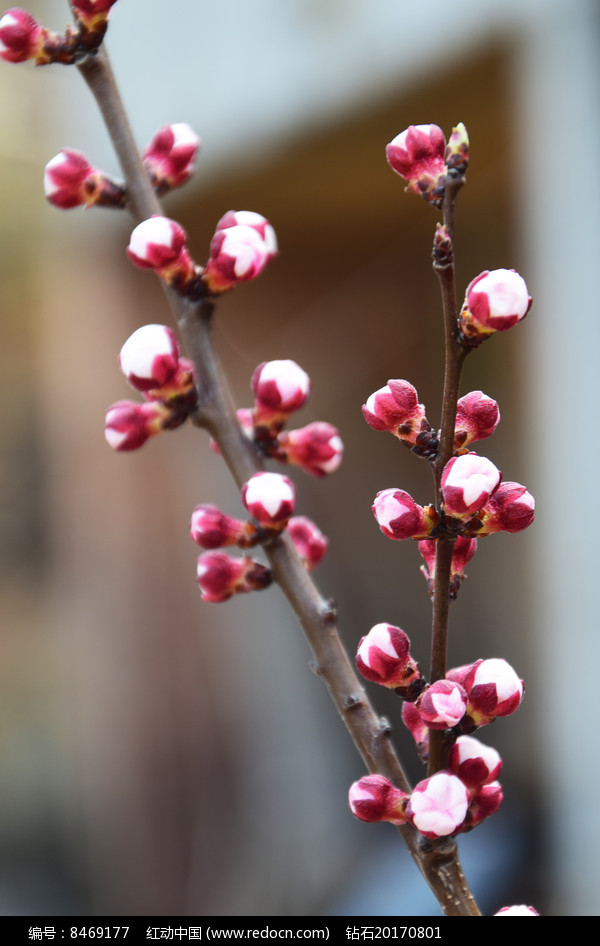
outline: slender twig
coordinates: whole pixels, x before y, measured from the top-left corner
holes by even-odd
[[[304,567],[289,537],[285,534],[265,544],[265,551],[275,578],[303,627],[314,655],[316,671],[324,680],[343,720],[369,771],[386,775],[401,791],[410,792],[411,788],[391,742],[389,725],[377,716],[348,658],[337,631],[335,608],[321,594]],[[253,444],[243,435],[213,346],[211,333],[212,301],[188,301],[166,286],[166,294],[185,346],[194,364],[199,391],[199,406],[194,419],[197,424],[208,429],[218,442],[224,459],[239,487],[261,467],[261,459]],[[124,108],[104,48],[97,54],[82,61],[77,66],[96,99],[118,156],[128,190],[128,207],[136,223],[162,211],[140,159]],[[439,847],[423,846],[421,836],[409,824],[398,828],[411,854],[447,915],[460,916],[481,915],[462,874],[454,840],[448,839]]]

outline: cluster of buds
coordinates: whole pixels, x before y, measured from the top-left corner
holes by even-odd
[[[287,528],[291,539],[307,570],[312,570],[322,559],[327,549],[328,541],[313,522],[306,517],[292,515],[295,505],[295,490],[288,477],[270,472],[257,472],[241,489],[242,503],[254,521],[245,521],[228,516],[215,506],[207,504],[197,506],[192,515],[189,532],[195,543],[204,549],[211,550],[227,547],[249,548],[274,537]],[[225,553],[203,554],[198,559],[198,581],[204,601],[223,602],[236,594],[264,588],[272,581],[271,571],[247,556],[238,560]]]
[[[77,62],[86,55],[98,49],[106,33],[109,13],[116,0],[72,0],[71,6],[77,19],[77,29],[67,28],[64,36],[49,30],[40,24],[27,12],[19,8],[11,8],[0,18],[0,57],[8,62],[19,63],[31,59],[38,65],[53,63],[71,64]]]
[[[277,242],[274,230],[265,218],[257,213],[249,211],[229,211],[219,221],[211,243],[209,258],[202,275],[203,283],[210,294],[219,294],[233,288],[240,283],[258,277],[267,264],[277,253]]]
[[[426,418],[424,405],[418,403],[418,395],[414,386],[405,380],[396,379],[388,381],[386,385],[370,395],[362,409],[366,421],[373,429],[390,432],[408,446],[419,456],[430,459],[437,455],[438,447],[437,436]]]
[[[392,140],[386,147],[386,156],[391,168],[409,183],[405,190],[421,196],[429,203],[438,208],[442,206],[448,175],[463,179],[468,166],[469,154],[469,141],[466,129],[462,122],[454,128],[447,146],[443,130],[434,124],[411,125]]]
[[[516,533],[528,527],[534,519],[535,502],[533,497],[522,484],[511,482],[501,484],[502,474],[489,459],[470,452],[451,458],[444,468],[441,479],[443,506],[448,526],[448,518],[455,521],[451,524],[454,531],[460,534],[484,536],[501,531]]]
[[[107,410],[105,425],[105,436],[109,444],[117,451],[130,451],[140,448],[147,439],[163,430],[176,428],[184,422],[197,405],[197,396],[194,382],[192,362],[180,356],[177,341],[173,332],[167,326],[152,324],[141,327],[135,331],[124,344],[119,355],[119,363],[122,371],[130,385],[145,396],[146,403],[119,401]]]

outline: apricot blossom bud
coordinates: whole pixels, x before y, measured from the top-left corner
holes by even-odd
[[[491,497],[480,514],[482,525],[476,534],[485,535],[500,531],[516,533],[526,529],[533,521],[535,513],[535,501],[533,496],[527,491],[526,487],[514,482],[506,482],[501,484]]]
[[[165,217],[155,215],[142,222],[132,231],[129,245],[126,251],[131,261],[140,268],[154,269],[160,277],[170,284],[182,286],[195,276],[195,267],[185,247],[186,232],[177,222]]]
[[[480,824],[489,817],[497,812],[500,807],[503,800],[503,790],[499,781],[493,781],[472,792],[467,818],[463,830],[470,830]]]
[[[190,525],[190,533],[194,542],[202,548],[209,550],[217,549],[222,547],[237,546],[247,547],[251,542],[246,540],[250,538],[249,531],[257,534],[256,528],[240,520],[232,518],[226,515],[216,506],[209,504],[197,505],[192,514]]]
[[[527,315],[532,301],[523,278],[515,270],[499,269],[492,271],[484,271],[471,281],[467,289],[465,300],[460,315],[460,326],[464,336],[481,340],[496,331],[507,331]]]
[[[414,700],[423,687],[423,682],[420,668],[411,656],[409,650],[410,642],[408,637],[402,629],[386,623],[381,623],[374,626],[365,637],[360,640],[356,658],[356,664],[359,671],[365,679],[399,691],[399,695]]]
[[[242,558],[233,558],[226,553],[218,552],[208,552],[198,557],[197,566],[197,582],[200,588],[203,600],[213,603],[219,603],[227,600],[235,594],[265,589],[272,581],[272,573],[261,564],[246,556]]]
[[[410,494],[402,490],[390,488],[379,492],[375,499],[372,510],[382,532],[389,538],[396,540],[411,538],[422,538],[428,534],[432,526],[429,508],[425,508],[417,504]]]
[[[523,696],[524,689],[523,682],[517,675],[513,668],[501,657],[484,660],[478,660],[468,667],[449,672],[446,677],[456,680],[458,674],[462,676],[461,683],[467,692],[468,698],[466,723],[472,722],[472,726],[465,727],[464,731],[490,723],[494,719],[512,714],[519,706]]]
[[[377,430],[394,431],[417,413],[419,408],[417,391],[407,380],[390,380],[386,385],[370,395],[362,409],[365,419],[370,426]]]
[[[502,760],[498,752],[494,748],[486,746],[477,739],[468,735],[461,735],[456,741],[449,752],[449,768],[469,789],[474,790],[497,779],[502,767]]]
[[[359,820],[372,823],[386,821],[396,825],[404,824],[406,820],[405,812],[408,796],[403,792],[395,787],[385,776],[376,774],[361,778],[350,787],[348,799],[351,812]]]
[[[312,520],[304,516],[293,516],[288,523],[288,533],[307,570],[311,571],[320,563],[326,552],[329,544],[327,539]]]
[[[201,145],[201,140],[188,123],[171,123],[163,126],[157,130],[143,152],[143,162],[150,174],[153,185],[159,194],[163,194],[169,189],[181,186],[189,178],[193,171],[197,154]]]
[[[140,448],[148,438],[160,432],[161,430],[178,426],[185,420],[185,416],[176,414],[167,406],[158,402],[137,403],[124,400],[115,403],[107,410],[105,424],[105,437],[110,446],[117,451],[130,451]]]
[[[417,707],[414,702],[404,701],[402,708],[402,720],[414,739],[419,756],[422,762],[426,763],[428,759],[429,747],[429,730],[423,721]]]
[[[31,58],[36,58],[43,45],[45,31],[35,19],[27,12],[19,8],[11,8],[0,18],[0,57],[8,62],[19,63]]]
[[[422,720],[429,729],[440,730],[451,728],[458,724],[465,714],[467,701],[467,694],[461,685],[452,681],[443,679],[437,681],[427,688],[419,699],[417,706]]]
[[[511,906],[507,906],[500,909],[494,916],[537,916],[541,915],[531,906],[521,905],[515,905]]]
[[[277,446],[274,456],[284,462],[301,467],[306,472],[319,478],[334,472],[341,463],[343,451],[343,444],[338,431],[334,426],[326,422],[316,421],[302,428],[281,432],[277,438]]]
[[[310,379],[306,372],[293,360],[273,360],[259,365],[253,373],[251,383],[256,399],[254,414],[256,423],[262,425],[282,424],[289,414],[302,407],[310,392]]]
[[[464,569],[477,550],[477,540],[460,536],[456,540],[452,554],[449,596],[451,600],[455,600],[461,584],[465,577]],[[435,583],[435,567],[437,540],[426,539],[419,542],[418,547],[420,553],[425,561],[425,565],[421,566],[421,571],[427,581],[429,594],[433,598]]]
[[[119,363],[122,371],[130,385],[137,390],[143,392],[162,387],[174,377],[179,363],[179,349],[175,335],[169,327],[158,324],[150,324],[138,328],[127,340],[122,347],[119,356]]]
[[[454,448],[457,452],[467,452],[463,449],[471,443],[491,436],[500,421],[500,414],[497,402],[480,391],[473,391],[458,400],[455,429]]]
[[[254,229],[264,242],[267,248],[269,258],[273,258],[277,253],[277,239],[274,229],[265,217],[258,213],[250,211],[228,211],[219,221],[216,228],[217,231],[239,226],[246,226]]]
[[[445,155],[445,162],[449,171],[454,171],[460,175],[464,175],[468,167],[469,155],[469,140],[467,131],[464,123],[460,122],[453,130],[447,145]]]
[[[491,461],[474,453],[468,453],[460,456],[451,458],[444,468],[441,480],[441,489],[446,513],[454,517],[463,518],[472,516],[486,504],[498,486],[501,480],[501,473]]]
[[[255,278],[260,274],[274,254],[274,233],[265,220],[263,225],[249,224],[238,224],[217,229],[211,242],[210,256],[202,277],[209,291],[215,293],[227,291],[241,282]],[[250,214],[252,218],[261,216],[250,212],[237,212],[236,217],[243,213]],[[264,230],[267,225],[269,230]]]
[[[470,795],[467,788],[458,777],[448,771],[440,771],[429,778],[419,782],[412,792],[406,811],[407,820],[425,837],[432,838],[452,835],[458,831],[466,818]]]
[[[409,183],[406,190],[421,196],[435,206],[441,206],[444,194],[446,175],[445,155],[446,143],[442,130],[435,124],[410,125],[386,146],[386,157],[392,168]]]
[[[285,527],[294,510],[295,500],[295,492],[293,484],[289,478],[280,474],[268,472],[258,472],[252,476],[242,488],[241,494],[243,504],[251,516],[263,526],[280,530]]]

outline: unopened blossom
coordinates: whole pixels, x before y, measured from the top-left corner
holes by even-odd
[[[441,480],[441,489],[446,513],[454,517],[463,518],[472,516],[486,504],[501,482],[501,473],[491,461],[474,453],[468,453],[460,456],[451,458],[444,468]]]
[[[470,795],[467,788],[458,777],[448,771],[440,771],[429,778],[419,782],[412,792],[406,811],[407,820],[425,837],[432,838],[453,835],[460,827],[466,818]]]
[[[389,381],[386,385],[371,394],[362,408],[363,415],[370,426],[377,430],[396,431],[400,425],[412,419],[419,411],[418,395],[414,386],[405,380],[398,379]]]
[[[515,270],[500,269],[491,271],[484,271],[469,283],[460,316],[460,326],[464,336],[482,340],[494,331],[507,331],[527,315],[532,301],[524,280]]]
[[[358,819],[365,822],[378,822],[385,821],[397,825],[406,823],[405,811],[408,797],[405,793],[398,789],[383,775],[374,774],[361,778],[350,787],[348,799],[351,812]]]
[[[278,529],[284,529],[293,512],[295,504],[295,492],[293,484],[289,478],[280,474],[268,472],[258,472],[252,476],[242,488],[241,495],[244,506],[252,517],[262,526]]]
[[[266,218],[260,214],[252,211],[229,211],[222,216],[217,225],[216,231],[227,229],[238,226],[246,226],[255,230],[265,243],[270,258],[273,258],[277,253],[278,248],[276,235],[272,226]]]
[[[420,758],[423,763],[428,762],[429,744],[429,730],[423,721],[417,707],[414,702],[404,701],[402,708],[402,721],[413,737]]]
[[[241,520],[229,517],[217,507],[211,504],[203,504],[195,507],[190,522],[190,533],[194,542],[202,548],[209,550],[232,546],[246,547],[258,539],[256,527]]]
[[[162,387],[174,377],[179,363],[179,349],[175,334],[168,326],[157,324],[150,324],[138,328],[127,340],[122,347],[119,356],[119,364],[123,373],[132,387],[139,391],[146,391]]]
[[[372,628],[367,635],[360,640],[356,657],[356,664],[359,671],[365,679],[399,691],[401,695],[414,700],[423,686],[422,676],[419,666],[411,656],[409,651],[410,643],[409,638],[402,629],[387,623],[379,623]]]
[[[181,416],[175,413],[168,407],[158,402],[137,403],[124,400],[115,403],[107,410],[105,422],[105,437],[110,446],[117,451],[130,451],[140,448],[148,438],[155,435],[165,429],[177,426],[185,420],[185,416]]]
[[[477,539],[459,536],[454,543],[452,554],[449,593],[450,600],[455,600],[461,584],[465,577],[465,568],[477,550]],[[435,565],[436,558],[437,540],[425,539],[418,543],[419,551],[425,561],[425,565],[421,566],[421,571],[427,581],[429,594],[433,598],[436,572]]]
[[[500,411],[496,401],[481,391],[472,391],[458,400],[455,428],[454,450],[464,452],[466,447],[473,442],[488,438],[495,430],[500,420]]]
[[[288,523],[287,531],[296,549],[308,571],[312,571],[320,562],[326,553],[329,544],[328,540],[312,520],[304,516],[293,516]]]
[[[229,290],[241,282],[255,278],[260,274],[274,254],[273,244],[270,235],[272,231],[269,224],[269,233],[260,233],[260,228],[252,224],[240,224],[216,230],[211,243],[209,258],[202,277],[210,293],[219,293]]]
[[[0,18],[0,57],[8,62],[16,63],[25,61],[30,58],[35,58],[41,47],[44,37],[44,30],[36,20],[27,12],[19,8],[11,8]]]
[[[493,781],[479,788],[472,790],[471,799],[467,816],[463,829],[470,830],[476,827],[499,810],[503,800],[503,790],[499,781]]]
[[[521,905],[515,905],[511,906],[507,906],[500,909],[494,916],[537,916],[541,915],[531,906]]]
[[[513,482],[504,482],[497,489],[486,504],[480,514],[482,525],[477,532],[478,535],[485,535],[501,531],[516,533],[525,529],[533,522],[535,514],[535,501],[533,496],[523,485]]]
[[[251,384],[256,398],[254,412],[255,424],[280,427],[289,415],[303,406],[310,392],[310,377],[294,360],[283,359],[264,362],[257,367],[252,376]]]
[[[445,155],[445,162],[449,171],[454,171],[461,175],[465,174],[468,167],[469,155],[469,137],[464,123],[461,122],[453,129],[447,145]]]
[[[143,162],[150,175],[154,188],[161,194],[172,188],[181,186],[190,176],[194,170],[195,162],[202,141],[188,123],[172,123],[163,126],[157,130],[143,152]]]
[[[425,508],[417,504],[410,494],[402,490],[391,488],[379,491],[371,508],[382,532],[389,538],[396,540],[411,538],[422,538],[428,534],[432,525],[429,508]]]
[[[484,660],[477,660],[472,664],[447,673],[447,678],[456,680],[464,686],[468,696],[466,725],[470,720],[471,726],[465,725],[464,731],[468,733],[470,729],[488,724],[494,719],[512,714],[519,706],[523,696],[524,688],[523,683],[509,663],[500,657]]]
[[[272,573],[261,564],[246,556],[242,558],[234,558],[223,552],[207,552],[197,558],[197,582],[201,591],[203,600],[212,603],[224,602],[236,594],[259,590],[267,587],[272,581]]]
[[[44,173],[44,193],[47,200],[55,206],[61,209],[69,209],[77,206],[90,205],[95,202],[95,170],[81,152],[71,149],[63,149],[47,163]]]
[[[429,729],[440,730],[451,728],[458,724],[465,715],[467,700],[466,692],[459,683],[443,679],[437,681],[427,688],[420,697],[417,706],[422,720]]]
[[[343,444],[337,428],[327,422],[317,421],[302,428],[282,432],[278,435],[275,456],[283,461],[300,467],[307,473],[319,477],[335,472],[341,463],[343,452]]]
[[[72,6],[75,14],[81,23],[89,30],[93,30],[104,23],[108,17],[110,9],[116,2],[116,0],[72,0]]]
[[[455,742],[450,751],[448,761],[449,769],[461,779],[467,787],[473,790],[497,779],[502,767],[502,760],[497,750],[482,743],[471,735],[461,735]]]
[[[436,206],[441,206],[445,190],[446,172],[445,158],[446,142],[442,130],[435,124],[410,125],[386,146],[386,157],[392,168],[409,183],[406,190],[421,196],[426,200]]]
[[[195,267],[185,247],[186,232],[175,220],[156,215],[142,222],[132,231],[127,253],[131,261],[140,268],[154,269],[160,277],[170,284],[182,287],[195,276]]]

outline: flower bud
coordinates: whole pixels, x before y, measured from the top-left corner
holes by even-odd
[[[310,392],[310,378],[293,360],[275,360],[268,362],[264,362],[258,366],[253,374],[251,383],[256,399],[254,417],[257,425],[275,426],[279,429],[289,414],[303,406]]]
[[[19,63],[31,58],[36,58],[43,45],[45,31],[35,19],[27,12],[19,8],[11,8],[0,18],[0,57],[8,62]]]
[[[394,380],[370,395],[363,407],[362,411],[366,421],[374,429],[395,432],[401,424],[407,423],[418,412],[419,408],[417,391],[409,382],[402,380]]]
[[[201,145],[201,140],[188,123],[171,123],[158,128],[143,152],[143,162],[150,175],[155,190],[161,195],[170,189],[181,186],[190,176],[194,169],[196,157]]]
[[[451,728],[458,724],[465,714],[467,701],[467,694],[461,685],[446,679],[437,681],[427,688],[419,699],[417,706],[422,720],[429,729],[440,730]]]
[[[220,218],[215,231],[223,230],[239,226],[246,226],[254,229],[263,240],[266,245],[270,258],[273,258],[277,253],[277,241],[275,232],[273,228],[265,217],[255,212],[247,211],[229,211]]]
[[[142,392],[164,387],[172,378],[177,370],[179,362],[179,350],[176,338],[172,330],[166,326],[158,324],[150,324],[138,328],[125,342],[119,354],[119,363],[123,373],[132,387]]]
[[[349,790],[349,806],[352,813],[359,820],[370,823],[384,821],[397,825],[406,823],[405,812],[408,796],[403,792],[395,787],[385,776],[375,774],[364,777],[352,784]]]
[[[463,177],[466,172],[468,167],[469,155],[469,139],[465,125],[461,121],[453,130],[447,145],[445,155],[445,162],[449,171],[454,171]]]
[[[486,725],[496,718],[512,714],[518,707],[522,699],[524,690],[523,683],[514,670],[503,658],[494,658],[478,661],[466,668],[461,668],[446,675],[449,679],[456,679],[456,673],[465,674],[461,682],[467,692],[468,698],[466,724],[470,722],[476,727]],[[465,733],[470,730],[465,727]]]
[[[240,282],[252,279],[258,276],[275,253],[273,246],[274,236],[272,229],[265,220],[264,225],[242,224],[217,229],[211,242],[210,256],[202,277],[210,292],[219,293],[231,289]],[[248,214],[252,212],[238,212],[237,216],[243,213]],[[261,216],[251,213],[252,218]]]
[[[424,837],[433,838],[452,835],[457,832],[466,818],[469,801],[469,792],[461,780],[450,772],[441,771],[418,783],[410,797],[406,812],[407,819]]]
[[[503,791],[501,785],[497,780],[483,786],[472,794],[467,817],[463,830],[471,830],[476,827],[489,817],[498,811],[503,800]]]
[[[237,519],[232,518],[226,515],[214,505],[209,504],[197,505],[192,515],[190,525],[190,534],[195,543],[202,548],[209,550],[232,546],[247,547],[252,544],[252,537],[258,538],[256,527]]]
[[[311,520],[304,516],[293,516],[288,523],[288,532],[296,550],[302,559],[307,570],[312,571],[320,562],[328,549],[328,540]]]
[[[455,429],[454,450],[458,452],[467,452],[463,449],[472,442],[485,439],[493,433],[500,420],[500,414],[497,402],[480,391],[473,391],[458,400]]]
[[[44,175],[44,191],[46,199],[53,205],[61,209],[70,209],[77,206],[85,205],[89,207],[96,205],[111,207],[123,207],[125,200],[125,187],[117,183],[102,172],[92,167],[81,152],[71,149],[63,149],[46,164]]]
[[[468,286],[464,303],[460,315],[460,326],[464,336],[481,340],[495,331],[504,331],[509,329],[526,316],[532,301],[523,278],[513,270],[499,269],[492,271],[485,271],[478,275]]]
[[[130,242],[126,252],[132,262],[138,267],[154,269],[160,277],[170,284],[182,286],[195,276],[195,267],[185,247],[186,234],[184,229],[174,221],[162,216],[155,215],[139,224],[131,233]]]
[[[273,455],[278,459],[291,464],[299,466],[306,472],[320,478],[337,470],[342,460],[343,444],[338,431],[334,426],[326,422],[316,421],[302,428],[280,433],[277,438],[277,446]]]
[[[417,707],[413,702],[405,701],[402,707],[402,721],[411,734],[415,742],[418,754],[422,762],[426,764],[428,760],[429,748],[429,730],[423,721]]]
[[[541,915],[531,906],[521,905],[515,905],[511,906],[507,906],[500,909],[494,916],[537,916]]]
[[[502,767],[502,760],[498,752],[494,748],[486,746],[473,736],[463,735],[458,738],[452,747],[449,754],[449,768],[469,789],[474,790],[497,779]]]
[[[295,492],[293,484],[289,478],[280,474],[268,472],[257,472],[242,488],[241,494],[243,504],[251,516],[263,526],[281,531],[286,525],[294,510],[295,500]]]
[[[525,529],[533,522],[535,509],[535,499],[522,484],[511,482],[505,482],[499,486],[483,509],[480,515],[482,525],[476,534],[485,535],[500,531],[516,533]]]
[[[198,557],[197,566],[197,581],[201,591],[203,600],[213,603],[219,603],[227,600],[235,594],[265,589],[272,581],[272,573],[262,565],[248,557],[234,558],[225,553],[219,552],[208,552]]]
[[[420,507],[406,491],[391,488],[378,492],[372,510],[382,532],[389,538],[396,540],[426,536],[432,526],[429,508]]]
[[[393,139],[386,147],[386,157],[393,170],[409,182],[406,190],[421,196],[435,206],[440,207],[443,200],[446,180],[445,151],[446,146],[444,134],[438,126],[433,124],[412,125]]]
[[[400,691],[400,695],[414,699],[422,688],[423,684],[420,668],[409,653],[410,640],[403,630],[387,623],[381,623],[374,626],[365,637],[360,640],[356,658],[356,665],[362,676],[369,681]]]
[[[469,453],[451,458],[444,468],[441,480],[441,489],[446,513],[453,517],[464,518],[472,516],[485,505],[501,481],[501,473],[491,461],[474,453]]]
[[[93,30],[107,21],[109,10],[117,0],[72,0],[72,6],[75,14],[80,22],[89,30]]]
[[[450,600],[455,600],[461,584],[465,577],[464,569],[477,550],[477,540],[460,536],[455,541],[452,555],[449,594]],[[418,549],[425,561],[425,565],[420,569],[427,581],[429,594],[433,599],[435,584],[435,567],[437,540],[426,539],[418,542]]]
[[[137,403],[124,400],[115,403],[107,410],[105,424],[105,437],[110,446],[117,451],[129,451],[137,449],[143,445],[147,439],[165,429],[178,426],[185,420],[185,416],[177,415],[168,407],[158,402]]]

